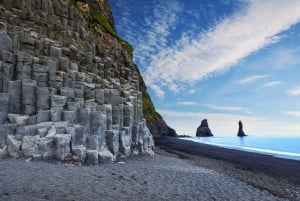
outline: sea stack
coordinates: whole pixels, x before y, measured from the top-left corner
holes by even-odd
[[[208,137],[213,136],[213,135],[208,125],[207,119],[203,119],[201,122],[201,124],[197,129],[196,136],[199,137]]]
[[[240,137],[248,136],[244,133],[243,129],[243,125],[242,121],[239,121],[239,127],[237,136]]]

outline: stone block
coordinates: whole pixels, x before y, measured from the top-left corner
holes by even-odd
[[[45,137],[47,135],[50,128],[53,123],[51,122],[41,122],[43,123],[39,123],[36,125],[37,129],[37,134],[41,136],[41,137]]]
[[[81,145],[86,146],[86,139],[88,135],[88,129],[85,127],[78,124],[76,124],[75,126],[74,124],[75,132],[75,141],[74,139],[75,143],[74,146],[79,146]]]
[[[25,63],[18,62],[17,65],[16,70],[17,76],[17,80],[30,79],[31,79],[32,75],[32,66],[28,64],[23,64]]]
[[[52,124],[47,132],[46,136],[44,137],[49,138],[54,138],[57,132],[56,128],[54,124]]]
[[[132,138],[131,132],[131,128],[129,127],[124,127],[123,130],[120,131],[120,150],[121,154],[126,155],[124,156],[129,156],[131,153],[131,136]]]
[[[133,117],[134,113],[133,115],[134,111],[133,107],[130,103],[129,105],[124,105],[123,108],[123,123],[124,127],[130,127],[133,125],[133,121],[134,115]]]
[[[22,92],[23,96],[22,97],[22,101],[24,109],[24,114],[29,115],[34,114],[36,110],[36,106],[35,108],[36,102],[36,81],[34,80],[25,79],[27,80],[22,80]]]
[[[63,121],[59,122],[54,122],[54,125],[56,129],[56,133],[63,134],[67,133],[66,132],[66,128],[68,127],[68,122],[66,121]]]
[[[19,136],[23,137],[24,136],[33,136],[37,134],[37,126],[35,125],[27,125],[25,126],[18,126],[16,129],[16,135]]]
[[[8,93],[0,93],[0,112],[5,112],[6,114],[9,110],[10,97]]]
[[[74,89],[67,87],[64,87],[60,88],[60,94],[61,96],[65,96],[67,97],[67,101],[73,101],[75,97],[75,94]]]
[[[36,122],[39,123],[46,122],[50,121],[51,117],[50,119],[50,110],[39,110],[37,113],[37,117]]]
[[[104,89],[96,89],[95,92],[95,99],[97,103],[101,105],[104,104]]]
[[[118,106],[113,105],[112,108],[112,124],[115,125],[120,125],[120,107]]]
[[[92,150],[97,150],[97,151],[99,150],[98,137],[97,135],[89,135],[88,137],[87,135],[86,147],[87,149]]]
[[[88,150],[87,148],[86,153],[86,162],[87,164],[91,164],[95,165],[98,164],[98,150]]]
[[[38,86],[36,89],[36,103],[37,109],[38,111],[43,110],[49,110],[50,108],[50,95],[49,88],[47,87]]]
[[[72,152],[74,155],[73,154],[73,159],[77,161],[84,162],[86,158],[86,147],[82,145],[77,146],[73,146],[73,143],[72,146]]]
[[[6,63],[2,63],[2,87],[4,92],[8,92],[8,87],[9,81],[13,80],[15,69],[15,68],[14,64]]]
[[[6,30],[5,32],[3,28],[1,31],[1,27],[3,27],[7,25],[3,25],[5,24],[1,22],[0,27],[0,45],[1,43],[0,48],[0,58],[2,61],[2,54],[3,50],[12,51],[12,41],[8,35],[7,36]]]
[[[56,156],[58,159],[63,160],[70,154],[70,149],[71,135],[69,134],[58,134],[55,136],[56,148]]]
[[[58,47],[54,46],[51,46],[50,49],[50,56],[58,59],[62,56],[62,49]]]
[[[15,81],[10,81],[8,85],[8,91],[10,98],[9,112],[12,113],[21,113],[22,98],[22,82],[21,80],[17,80]]]
[[[8,156],[8,152],[6,144],[5,146],[1,147],[0,150],[0,159],[6,158]]]
[[[105,134],[106,136],[106,143],[110,152],[114,155],[117,155],[119,151],[119,131],[117,130],[107,130]]]
[[[99,154],[98,158],[100,163],[113,163],[116,159],[116,157],[108,150],[101,150],[97,153]]]
[[[33,57],[31,55],[21,51],[17,51],[17,62],[20,62],[24,64],[31,65],[33,60]]]
[[[67,102],[67,110],[76,112],[77,113],[78,112],[80,107],[80,103],[78,102]]]
[[[63,111],[63,121],[66,121],[70,123],[71,124],[75,123],[77,118],[77,113],[74,111]]]
[[[14,135],[8,135],[6,139],[7,149],[8,147],[8,153],[10,157],[17,158],[21,156],[21,146],[22,142],[16,139]]]
[[[90,118],[90,110],[87,108],[83,108],[83,107],[79,109],[79,123],[84,126],[89,127],[90,123],[89,124]]]
[[[28,117],[28,115],[24,115],[16,114],[8,113],[8,119],[10,123],[15,123],[21,126],[23,125],[24,126],[28,124],[29,115]]]
[[[0,124],[4,124],[7,120],[7,117],[8,113],[6,112],[0,112]]]
[[[51,97],[51,108],[65,108],[67,101],[67,96],[53,95]]]
[[[107,105],[104,105],[106,113],[106,124],[107,122],[106,127],[107,130],[111,130],[112,128],[112,105],[111,105],[105,104]]]
[[[22,140],[22,150],[23,154],[27,157],[32,157],[39,154],[39,145],[40,137],[38,136],[24,136]]]
[[[57,122],[62,121],[62,118],[63,108],[52,108],[50,111],[50,118],[52,122]]]
[[[39,145],[39,152],[42,158],[42,159],[47,160],[54,157],[56,153],[56,146],[54,137],[50,138],[44,137],[46,138],[41,138]]]
[[[67,57],[59,57],[59,67],[60,71],[68,72],[69,70],[70,63],[70,59]]]

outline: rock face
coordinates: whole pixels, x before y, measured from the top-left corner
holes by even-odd
[[[201,122],[201,124],[197,129],[196,136],[201,137],[208,137],[213,136],[213,135],[208,125],[207,119],[203,119]]]
[[[247,136],[244,132],[243,130],[243,126],[242,121],[239,121],[238,125],[239,124],[238,134],[237,135],[238,137],[242,137]]]
[[[136,67],[132,61],[132,51],[130,45],[116,35],[113,25],[113,19],[107,1],[90,0],[86,1],[77,1],[45,0],[41,1],[23,0],[2,0],[0,7],[0,150],[0,157],[9,156],[17,158],[23,156],[41,159],[55,158],[59,160],[75,160],[92,164],[100,162],[114,162],[118,156],[126,156],[145,153],[153,154],[154,141],[145,121],[143,111],[143,92],[140,84],[142,79]]]

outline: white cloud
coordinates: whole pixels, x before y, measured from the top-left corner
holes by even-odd
[[[286,111],[285,114],[291,116],[296,117],[300,117],[300,111]]]
[[[265,87],[271,87],[279,85],[283,83],[283,81],[271,81],[266,83],[262,86]]]
[[[204,79],[216,73],[221,72],[229,68],[243,58],[260,49],[268,45],[279,41],[281,38],[278,34],[285,30],[289,29],[292,25],[298,22],[300,18],[300,1],[296,0],[292,0],[288,2],[281,0],[267,1],[251,0],[245,9],[240,11],[233,16],[225,19],[204,33],[201,33],[199,38],[186,40],[186,38],[178,42],[172,47],[161,48],[160,52],[153,56],[151,61],[145,73],[144,72],[146,83],[151,87],[154,82],[158,86],[162,87],[158,82],[163,82],[167,83],[166,88],[169,83],[178,85],[183,82],[188,83]]]
[[[266,75],[255,75],[253,76],[246,77],[244,78],[239,80],[238,83],[244,85],[242,84],[247,84],[251,82],[253,82],[257,80],[262,79],[268,76]]]
[[[248,113],[251,113],[249,109],[249,108],[234,106],[224,106],[212,104],[204,104],[209,108],[214,110],[227,111],[240,111]]]
[[[180,101],[176,103],[177,105],[188,106],[193,106],[198,105],[198,103],[190,101]]]
[[[287,91],[288,96],[289,95],[296,96],[300,95],[300,86],[299,86],[292,88]]]
[[[195,135],[197,127],[200,125],[202,119],[207,118],[209,126],[215,136],[222,136],[226,135],[235,136],[238,130],[238,122],[240,119],[243,123],[245,133],[249,135],[260,136],[258,135],[265,136],[269,135],[271,136],[280,135],[284,134],[292,136],[299,136],[300,130],[300,125],[291,123],[283,122],[271,121],[268,119],[255,116],[241,115],[237,115],[222,113],[212,113],[184,112],[164,110],[157,111],[161,114],[171,127],[175,129],[179,134]]]

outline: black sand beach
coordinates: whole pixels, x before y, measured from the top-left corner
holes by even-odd
[[[178,138],[168,137],[155,138],[156,145],[168,152],[175,153],[181,157],[192,160],[195,164],[206,167],[239,179],[254,186],[268,191],[275,195],[293,200],[300,200],[300,161],[273,157],[273,156],[225,148],[204,144]]]
[[[50,162],[40,161],[29,161],[23,158],[17,160],[9,158],[0,160],[0,201],[17,201],[30,200],[34,201],[57,200],[85,200],[89,201],[100,200],[110,201],[119,200],[131,201],[140,200],[152,201],[161,200],[166,201],[171,200],[180,201],[184,200],[223,201],[238,201],[243,200],[248,201],[261,200],[265,201],[294,200],[300,200],[300,188],[295,170],[299,167],[299,163],[281,159],[268,159],[263,156],[219,148],[211,146],[198,145],[175,138],[160,138],[156,140],[155,156],[139,156],[120,159],[117,163],[93,165],[89,166],[70,163],[62,163],[55,161]],[[281,172],[286,168],[286,175]],[[247,166],[252,160],[252,166]],[[294,172],[295,180],[291,177]],[[280,163],[276,166],[273,162]],[[289,166],[293,167],[290,172]],[[287,176],[288,172],[292,175]]]

